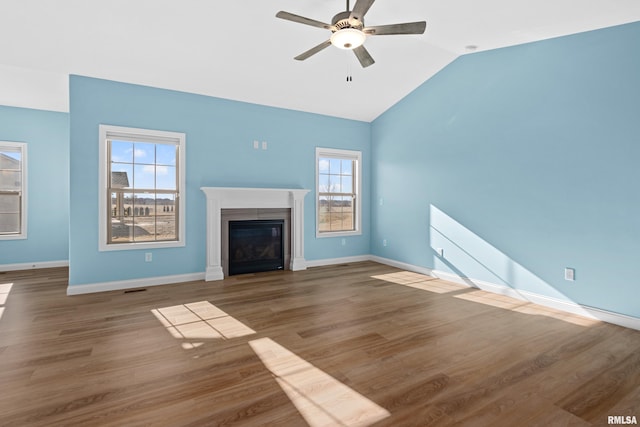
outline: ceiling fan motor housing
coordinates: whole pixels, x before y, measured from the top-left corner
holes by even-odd
[[[331,23],[333,28],[331,32],[335,32],[342,29],[349,28],[360,30],[364,28],[364,20],[350,20],[351,11],[345,11],[337,14],[333,17]]]

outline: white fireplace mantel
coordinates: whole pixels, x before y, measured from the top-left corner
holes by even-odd
[[[304,257],[304,198],[310,190],[304,189],[254,188],[213,187],[200,187],[206,197],[206,223],[207,263],[205,277],[206,281],[222,280],[224,276],[221,261],[221,209],[262,208],[291,208],[291,253],[290,270],[306,270],[306,261]]]

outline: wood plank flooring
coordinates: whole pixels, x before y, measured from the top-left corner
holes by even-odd
[[[609,425],[608,416],[640,416],[640,331],[622,328],[370,262],[291,271],[236,276],[221,282],[195,282],[153,287],[137,292],[109,292],[68,297],[66,291],[68,272],[63,268],[0,273],[0,426],[145,426],[263,426],[570,426]]]

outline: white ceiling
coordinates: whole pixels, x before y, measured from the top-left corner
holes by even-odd
[[[377,63],[363,70],[352,52],[342,51],[331,46],[306,61],[294,61],[293,57],[329,38],[329,31],[275,18],[279,9],[328,23],[347,4],[342,0],[55,0],[0,0],[0,104],[68,112],[68,74],[75,74],[158,87],[358,120],[371,121],[460,55],[470,53],[466,46],[477,45],[476,52],[591,30],[640,20],[640,0],[377,0],[364,18],[367,26],[427,20],[425,35],[369,36],[365,44]],[[353,82],[346,82],[347,73],[353,76]]]

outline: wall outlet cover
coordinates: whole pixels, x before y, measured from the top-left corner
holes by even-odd
[[[575,269],[571,268],[565,268],[565,280],[570,281],[575,281]]]

